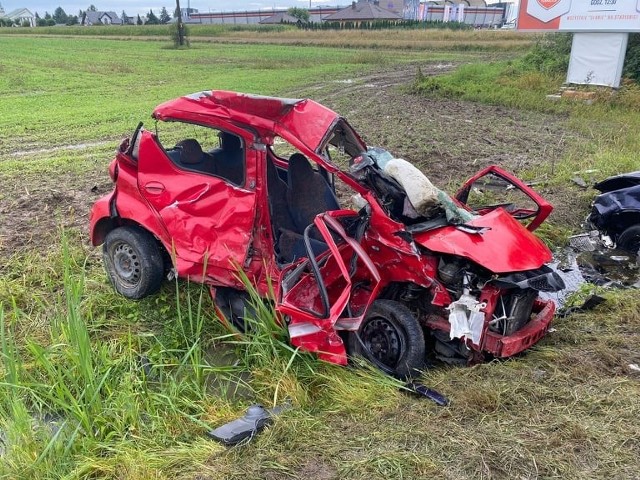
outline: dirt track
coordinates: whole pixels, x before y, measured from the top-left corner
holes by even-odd
[[[494,163],[517,173],[559,160],[576,135],[560,117],[447,99],[431,99],[410,93],[408,87],[416,76],[417,65],[410,65],[353,78],[327,82],[286,93],[289,97],[310,97],[334,109],[347,118],[369,144],[383,146],[398,156],[413,162],[421,168],[435,184],[453,190],[467,177],[484,166]],[[38,246],[43,248],[59,242],[58,226],[76,227],[86,235],[89,208],[96,199],[110,190],[111,183],[106,170],[109,159],[108,154],[103,162],[82,176],[66,174],[46,177],[39,175],[26,175],[18,182],[5,182],[0,198],[0,257]],[[561,191],[542,191],[555,205],[554,221],[576,226],[583,216],[574,214],[584,208],[575,197]],[[437,75],[455,68],[450,64],[420,64],[422,74]],[[119,140],[113,140],[114,150]],[[53,149],[65,149],[58,145]]]

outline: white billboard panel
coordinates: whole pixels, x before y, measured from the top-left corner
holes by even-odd
[[[599,85],[619,88],[628,37],[628,33],[578,33],[573,36],[572,48],[566,83],[574,84]]]

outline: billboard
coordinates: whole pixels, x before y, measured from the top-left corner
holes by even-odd
[[[535,31],[597,32],[629,32],[640,31],[640,0],[521,0],[517,23],[518,30]]]

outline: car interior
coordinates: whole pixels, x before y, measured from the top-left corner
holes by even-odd
[[[267,183],[269,203],[276,252],[280,263],[289,263],[307,255],[303,236],[306,228],[313,223],[315,216],[325,211],[336,210],[340,208],[336,195],[330,185],[320,173],[314,170],[307,158],[300,153],[294,153],[289,158],[287,171],[275,165],[275,156],[272,152],[268,157],[267,164]],[[309,232],[311,250],[317,255],[325,251],[327,247],[316,228],[312,227]]]
[[[217,141],[213,142],[206,139],[199,141],[195,138],[185,138],[177,142],[174,147],[165,150],[170,159],[177,165],[184,169],[217,176],[235,185],[243,185],[245,172],[244,150],[242,139],[238,136],[227,132],[219,131]],[[208,146],[213,147],[205,150]]]

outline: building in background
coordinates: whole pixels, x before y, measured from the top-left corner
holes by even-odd
[[[21,25],[27,25],[31,27],[36,27],[36,20],[35,15],[30,12],[27,8],[19,8],[9,12],[5,14],[3,7],[0,4],[0,18],[9,20],[15,23],[17,21]]]
[[[484,0],[445,0],[428,2],[417,0],[362,0],[355,2],[356,8],[361,8],[370,12],[377,9],[394,14],[394,18],[376,18],[380,20],[392,20],[398,19],[429,21],[459,21],[479,28],[496,27],[501,26],[504,22],[505,7],[496,6],[487,7]],[[247,25],[248,24],[261,24],[262,21],[279,13],[288,13],[286,8],[275,8],[268,10],[239,10],[227,12],[195,12],[185,19],[186,23]],[[329,7],[321,6],[309,8],[310,22],[318,23],[332,20],[338,12],[355,8],[353,3],[349,6],[341,6]],[[352,18],[349,22],[375,21],[376,17],[365,20]]]
[[[353,1],[351,5],[323,18],[323,22],[351,23],[357,25],[362,22],[389,21],[396,21],[398,22],[403,20],[402,14],[380,7],[378,0],[371,2],[367,0]]]
[[[86,11],[79,20],[80,25],[88,26],[97,25],[122,25],[123,22],[116,13],[111,11],[107,12],[103,11]]]
[[[299,19],[290,15],[286,12],[281,11],[274,14],[258,22],[261,24],[276,24],[285,23],[296,24],[299,20]]]

